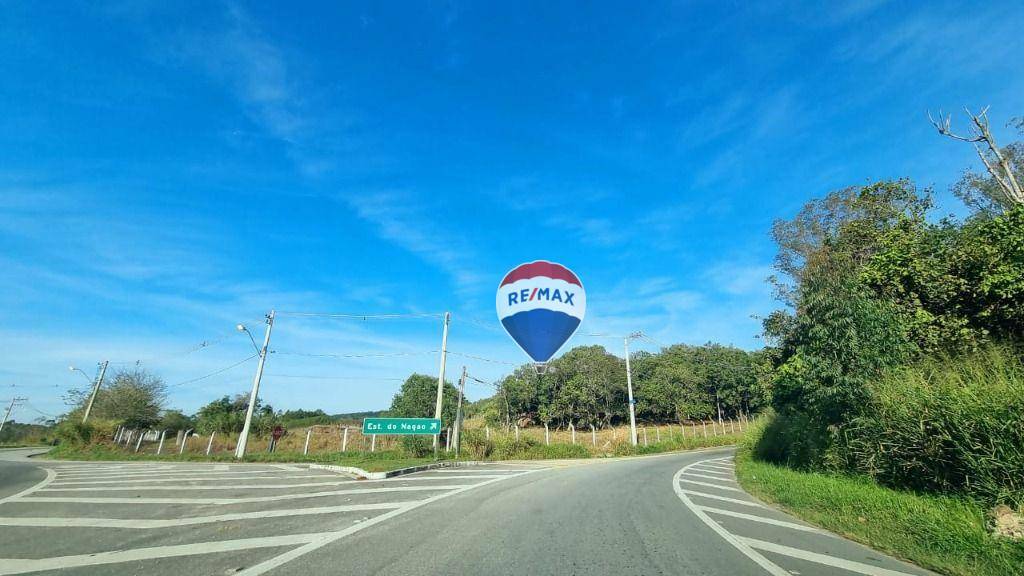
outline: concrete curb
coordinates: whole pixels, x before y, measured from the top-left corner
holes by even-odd
[[[325,470],[353,475],[360,479],[375,480],[379,480],[429,470],[443,468],[450,468],[486,464],[492,464],[495,462],[473,461],[444,461],[417,466],[382,472],[370,472],[357,467],[344,466],[325,464],[309,464],[309,469],[314,469]]]

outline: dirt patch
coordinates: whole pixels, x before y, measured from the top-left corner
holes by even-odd
[[[997,536],[1009,538],[1016,540],[1024,540],[1024,514],[1016,512],[1006,505],[999,505],[990,512],[993,522],[993,533]]]

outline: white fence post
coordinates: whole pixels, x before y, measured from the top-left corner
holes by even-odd
[[[596,446],[596,430],[595,426],[591,423],[592,437],[592,443],[595,448]]]
[[[515,425],[515,440],[518,441],[519,441],[519,429],[518,425]]]
[[[143,431],[139,434],[138,439],[135,448],[134,452],[137,453],[139,450],[141,446],[143,440],[145,436],[146,431]]]
[[[212,431],[209,439],[207,448],[206,449],[206,455],[209,455],[211,451],[214,438],[216,432]]]
[[[304,447],[303,454],[305,455],[303,456],[308,455],[308,450],[312,428],[308,428],[307,431]]]
[[[161,454],[166,432],[166,430],[162,430],[160,435],[158,449],[156,453],[157,455]]]
[[[179,455],[183,454],[185,448],[186,448],[188,440],[193,430],[190,429],[185,431],[184,435],[183,435],[179,451]]]
[[[344,427],[343,432],[342,443],[342,447],[340,451],[345,452],[347,448],[348,430],[349,431],[348,427]]]
[[[576,443],[576,433],[574,425],[570,422],[570,428],[572,440],[572,444],[575,445]]]
[[[659,442],[660,444],[660,428],[656,426],[655,428],[656,430],[656,442]]]
[[[549,428],[547,423],[544,424],[545,432],[545,444],[549,446]]]
[[[371,452],[375,452],[375,448],[376,440],[377,435],[375,434],[371,436]]]
[[[485,426],[485,439],[487,440],[491,439],[490,438],[489,426]]]
[[[648,446],[647,428],[648,427],[644,426],[643,431],[644,447]]]

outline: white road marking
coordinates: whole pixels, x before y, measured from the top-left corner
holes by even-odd
[[[0,526],[45,527],[86,527],[140,529],[152,529],[242,520],[309,515],[329,514],[352,511],[389,510],[407,506],[409,502],[383,503],[275,510],[170,519],[133,519],[34,517],[16,517],[0,518]]]
[[[735,480],[731,478],[720,477],[697,473],[688,471],[685,474],[686,477],[696,477],[713,480],[720,481],[731,482],[735,483]]]
[[[423,473],[440,473],[444,474],[463,473],[469,472],[476,473],[478,472],[483,473],[488,473],[501,472],[505,473],[512,472],[519,472],[530,471],[534,469],[503,469],[485,468],[475,469],[455,468],[453,469],[438,469],[424,470]]]
[[[688,496],[686,491],[680,486],[680,480],[683,473],[695,464],[691,464],[676,472],[672,481],[672,487],[684,505],[709,527],[735,548],[767,571],[772,576],[791,576],[788,572],[772,562],[741,540],[727,531],[711,518],[698,506],[693,503]]]
[[[476,484],[454,484],[452,485],[387,487],[381,488],[367,488],[270,496],[235,498],[148,498],[126,497],[22,497],[18,501],[27,502],[58,503],[128,504],[179,504],[220,505],[265,502],[312,498],[341,495],[417,491],[432,491],[453,490],[478,485]]]
[[[691,469],[705,473],[714,474],[724,475],[729,477],[733,477],[734,473],[732,470],[726,470],[718,468],[712,468],[701,466],[696,466]]]
[[[738,488],[723,486],[715,484],[693,480],[689,480],[681,475],[679,481],[682,482],[709,487],[721,490],[736,492],[742,492],[742,490]]]
[[[132,550],[104,552],[42,559],[16,559],[0,558],[0,575],[118,563],[263,548],[303,545],[251,567],[239,574],[251,576],[264,573],[293,559],[366,528],[425,505],[479,487],[541,470],[535,469],[512,475],[507,475],[468,485],[459,485],[456,489],[406,504],[340,531],[241,539],[144,548]],[[226,515],[220,517],[244,516],[248,518],[250,514],[279,514],[297,512],[293,510],[284,510]],[[141,522],[136,519],[125,522]]]
[[[59,478],[68,480],[75,479],[120,479],[141,478],[161,476],[162,477],[187,477],[192,476],[209,477],[213,478],[230,474],[238,474],[238,471],[222,471],[209,470],[205,471],[147,471],[121,472],[106,474],[59,474]],[[254,471],[253,473],[273,474],[274,473],[281,474],[282,471],[274,469]]]
[[[190,544],[151,547],[120,551],[115,551],[41,559],[0,558],[0,575],[17,574],[39,571],[72,568],[146,560],[233,551],[304,544],[317,540],[322,535],[314,533],[220,541]]]
[[[233,476],[213,478],[198,478],[194,479],[184,478],[152,478],[121,480],[99,480],[77,481],[62,481],[54,482],[52,486],[69,486],[109,484],[130,485],[149,483],[164,483],[173,482],[177,483],[190,482],[216,482],[228,480],[273,479],[305,479],[328,478],[338,478],[337,474],[307,474],[305,475],[259,475]]]
[[[832,536],[831,534],[813,527],[775,519],[762,516],[743,513],[730,510],[704,506],[698,506],[702,510],[714,514],[723,515],[787,528]]]
[[[708,493],[690,490],[681,490],[686,494],[700,497],[713,499],[759,508],[765,508],[764,506],[756,502],[732,498],[722,496]]]
[[[46,468],[46,477],[38,483],[20,492],[0,499],[0,504],[19,500],[30,494],[42,489],[52,482],[56,478],[56,474],[52,469]]]
[[[908,573],[887,569],[872,565],[848,560],[827,555],[755,539],[743,537],[736,537],[748,546],[765,551],[846,570],[870,576],[914,576]]]
[[[339,480],[324,482],[317,482],[286,484],[267,484],[241,485],[237,484],[209,486],[180,485],[174,486],[138,486],[125,484],[114,486],[72,488],[65,488],[60,484],[52,484],[40,492],[84,492],[107,491],[176,491],[215,490],[264,489],[283,489],[322,486],[331,486],[353,484],[364,484],[381,482],[438,481],[446,481],[454,479],[482,479],[503,477],[507,475],[464,475],[462,476],[427,477],[417,477],[403,476],[379,480]],[[336,474],[331,476],[331,478],[337,478]]]
[[[460,489],[433,496],[416,502],[406,507],[383,514],[344,530],[326,534],[320,539],[284,553],[276,557],[251,567],[238,573],[238,576],[259,576],[292,560],[359,531],[404,513],[436,501],[479,487],[543,470],[543,468],[537,468],[471,485]]]

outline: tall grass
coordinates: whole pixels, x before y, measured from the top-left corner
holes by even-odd
[[[990,503],[1005,502],[1017,505],[1024,504],[1024,363],[1013,349],[1002,347],[992,347],[966,357],[930,359],[890,374],[872,387],[870,404],[846,429],[842,439],[851,468],[887,485],[941,493],[957,493],[971,496]]]

